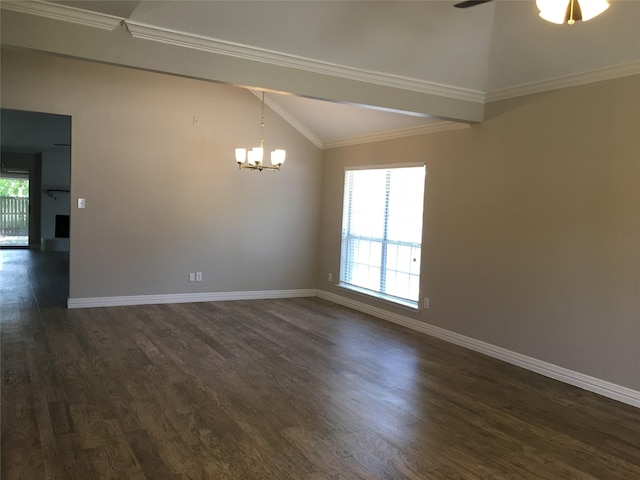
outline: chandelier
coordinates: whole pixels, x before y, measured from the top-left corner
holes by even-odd
[[[603,13],[609,6],[608,0],[536,0],[536,5],[540,11],[539,15],[543,19],[553,23],[560,24],[566,23],[572,25],[578,20],[587,21]]]
[[[265,94],[263,90],[262,95],[262,105],[260,131],[260,145],[249,150],[245,148],[235,148],[235,157],[240,169],[248,169],[261,171],[264,170],[280,170],[281,167],[285,160],[286,152],[284,149],[277,149],[271,152],[271,166],[267,166],[263,164],[263,152],[264,154],[263,143],[264,115]]]

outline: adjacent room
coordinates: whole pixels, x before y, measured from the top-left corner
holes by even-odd
[[[2,1],[1,50],[0,315],[2,366],[2,479],[444,479],[640,479],[640,1],[564,0],[562,12],[547,11],[545,0],[477,2],[223,1]]]

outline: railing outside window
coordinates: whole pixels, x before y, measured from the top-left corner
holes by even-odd
[[[23,197],[12,197],[0,196],[0,239],[5,239],[11,237],[28,237],[29,217],[29,198]]]

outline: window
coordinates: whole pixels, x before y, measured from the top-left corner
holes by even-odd
[[[29,243],[29,185],[28,170],[17,174],[17,169],[12,169],[10,173],[5,172],[3,166],[2,177],[0,180],[0,247],[28,247]],[[12,170],[16,170],[15,174]]]
[[[341,286],[415,308],[418,306],[425,172],[425,165],[405,167],[346,170],[345,175],[340,277]]]

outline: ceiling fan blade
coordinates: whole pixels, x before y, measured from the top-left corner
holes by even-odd
[[[492,1],[493,0],[466,0],[461,2],[460,2],[453,5],[454,7],[459,8],[469,8],[475,6]]]

